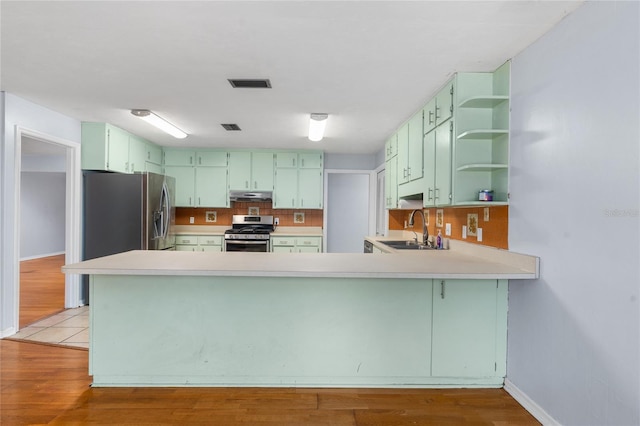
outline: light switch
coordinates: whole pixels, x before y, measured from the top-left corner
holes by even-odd
[[[277,225],[275,226],[279,225],[279,218],[277,217],[275,218],[274,219],[274,225]]]
[[[462,228],[462,238],[465,239],[467,238],[467,227],[465,224]]]
[[[194,224],[195,223],[195,219],[194,217],[190,217],[189,222],[190,224]]]
[[[480,242],[482,241],[483,234],[482,232],[482,228],[477,228],[477,241]]]
[[[445,226],[445,235],[447,236],[451,236],[451,223],[446,223]]]

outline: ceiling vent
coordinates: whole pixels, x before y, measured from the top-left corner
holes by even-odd
[[[236,124],[221,124],[224,129],[228,131],[239,131],[241,130],[239,126]]]
[[[271,84],[269,79],[228,79],[228,80],[233,88],[271,88]]]

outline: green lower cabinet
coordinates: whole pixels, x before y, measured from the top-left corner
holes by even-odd
[[[278,236],[271,239],[272,252],[277,253],[318,253],[322,252],[322,237],[316,237],[308,236],[310,237]]]
[[[217,235],[202,236],[188,235],[178,235],[176,238],[176,251],[203,251],[223,252],[223,236]]]
[[[506,369],[507,280],[433,280],[433,303],[432,356],[431,375],[435,377],[504,377]]]

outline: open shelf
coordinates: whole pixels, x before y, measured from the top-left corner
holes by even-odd
[[[501,129],[480,129],[476,130],[470,130],[463,133],[456,138],[460,140],[469,139],[492,139],[506,135],[508,135],[509,131]]]
[[[477,96],[475,97],[471,97],[464,100],[459,104],[458,108],[492,108],[500,104],[509,100],[509,96]]]
[[[456,170],[459,171],[491,171],[503,169],[507,169],[509,165],[505,164],[469,164],[458,167]]]

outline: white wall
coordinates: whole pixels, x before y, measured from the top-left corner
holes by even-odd
[[[639,2],[587,2],[534,44],[512,60],[512,117],[509,246],[511,250],[541,256],[541,279],[534,281],[511,281],[509,288],[508,379],[555,420],[565,425],[640,425],[639,285],[640,281],[639,173],[640,63]]]
[[[14,301],[17,297],[14,285],[18,272],[14,259],[18,258],[15,250],[18,233],[14,227],[15,219],[14,214],[16,195],[15,171],[16,167],[15,150],[16,146],[15,139],[16,126],[40,132],[44,134],[74,142],[81,143],[81,121],[63,115],[10,94],[0,91],[0,131],[0,184],[1,190],[0,227],[0,305],[1,309],[0,322],[0,335],[5,335],[8,331],[16,327]]]
[[[377,167],[375,154],[365,155],[367,154],[336,154],[326,153],[324,159],[324,169],[339,169],[362,170],[373,170]]]
[[[66,174],[57,172],[21,172],[21,195],[20,200],[21,204],[20,237],[20,259],[27,259],[62,253],[65,251],[65,210]]]

